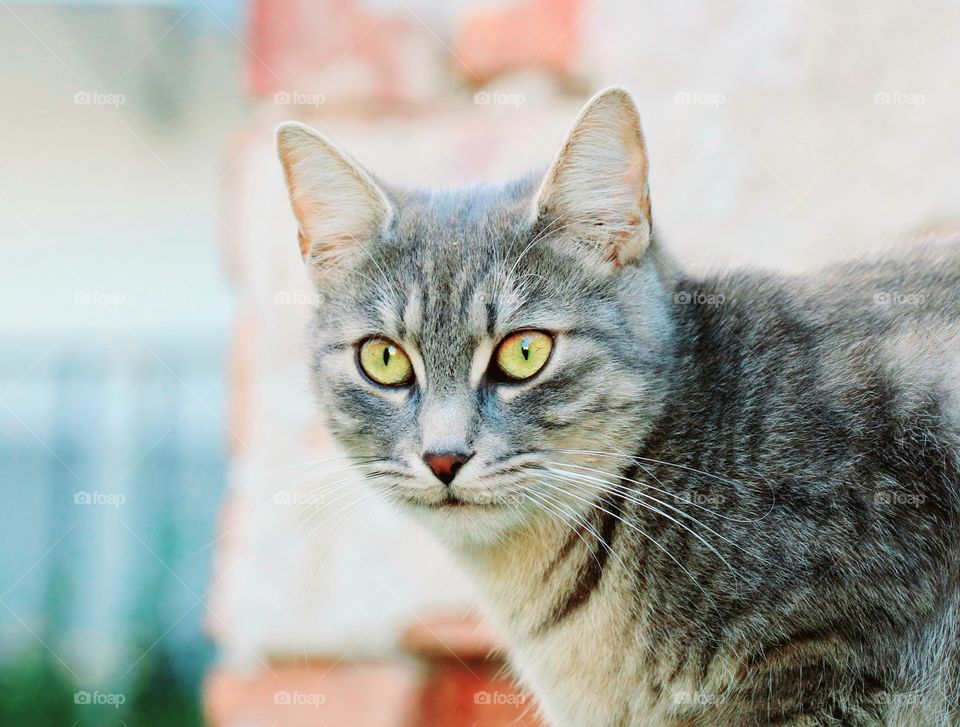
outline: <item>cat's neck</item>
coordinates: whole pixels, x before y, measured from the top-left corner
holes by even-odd
[[[488,618],[507,639],[512,667],[517,677],[536,692],[539,704],[550,724],[605,725],[619,723],[616,694],[623,686],[624,659],[636,649],[639,631],[628,621],[637,616],[632,593],[621,585],[626,582],[622,556],[600,557],[589,533],[578,534],[570,525],[547,517],[541,522],[516,532],[496,545],[460,549],[484,597]],[[592,575],[588,586],[584,588],[584,574]],[[636,682],[628,688],[640,690]],[[582,678],[591,673],[594,679]]]
[[[625,561],[617,554],[617,541],[601,543],[593,536],[556,517],[545,516],[495,543],[460,546],[455,550],[471,572],[497,625],[509,635],[512,644],[529,643],[554,630],[558,623],[570,621],[570,616],[582,613],[588,601],[593,606],[610,607],[610,592],[600,581],[615,582],[625,575],[620,571]],[[591,523],[590,529],[608,537],[604,524]],[[604,507],[611,523],[620,517]]]
[[[573,532],[570,526],[554,518],[544,517],[527,527],[520,529],[493,543],[465,545],[457,548],[458,555],[473,573],[500,625],[515,635],[537,632],[549,617],[557,592],[567,585],[562,573],[558,572],[558,555],[563,552]]]

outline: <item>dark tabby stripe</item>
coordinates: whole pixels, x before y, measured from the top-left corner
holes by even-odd
[[[542,633],[560,623],[585,605],[602,580],[613,544],[617,526],[623,516],[623,495],[618,491],[610,491],[600,495],[591,511],[592,517],[593,532],[600,536],[591,551],[587,553],[584,564],[575,582],[559,600],[548,618],[538,627],[537,632]],[[558,566],[572,551],[576,541],[580,541],[584,533],[597,537],[581,526],[569,537],[548,569],[548,574]],[[626,487],[628,480],[636,477],[638,467],[634,463],[621,478],[620,487]]]

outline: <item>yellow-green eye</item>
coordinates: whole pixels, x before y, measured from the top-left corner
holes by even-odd
[[[366,375],[376,382],[386,386],[402,386],[408,384],[412,381],[414,373],[410,359],[402,349],[388,340],[373,338],[364,342],[360,347],[358,356],[360,365]]]
[[[495,362],[500,371],[508,378],[514,380],[522,380],[530,378],[541,370],[549,358],[553,345],[553,339],[548,335],[540,331],[520,331],[510,335],[500,343],[495,352]]]

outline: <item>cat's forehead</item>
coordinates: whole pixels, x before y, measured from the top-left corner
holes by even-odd
[[[526,264],[537,256],[533,253],[520,260],[530,236],[530,188],[521,184],[505,187],[476,187],[439,193],[419,192],[394,196],[394,217],[388,234],[373,250],[353,283],[367,289],[363,304],[367,326],[379,329],[384,335],[429,346],[432,341],[474,340],[496,336],[538,298],[538,280],[531,279]]]
[[[509,304],[516,274],[517,247],[526,239],[529,228],[529,196],[523,187],[475,187],[432,193],[426,191],[398,198],[394,220],[383,259],[398,284],[407,318],[424,322],[435,317],[452,317],[464,324],[474,324],[493,315],[499,304]]]
[[[438,259],[464,257],[479,251],[485,251],[494,246],[503,250],[504,238],[515,237],[530,221],[531,198],[533,191],[532,179],[525,179],[511,184],[473,186],[436,191],[420,191],[395,194],[394,223],[390,234],[394,244],[407,247],[416,254],[433,256]]]
[[[430,341],[475,340],[496,335],[498,330],[530,300],[530,287],[518,284],[522,275],[514,264],[517,257],[507,254],[510,246],[505,239],[479,233],[441,229],[428,239],[421,239],[405,248],[404,254],[392,258],[393,269],[388,272],[394,283],[385,295],[380,291],[376,314],[388,332],[406,340],[416,340],[428,346]]]

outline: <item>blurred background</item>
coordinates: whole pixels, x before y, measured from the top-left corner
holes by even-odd
[[[654,215],[667,245],[688,268],[700,271],[744,263],[791,272],[898,244],[916,231],[951,227],[960,215],[957,180],[960,163],[960,6],[951,0],[830,2],[826,0],[637,2],[633,0],[84,0],[0,3],[0,496],[0,725],[208,725],[239,727],[536,724],[532,702],[500,676],[495,639],[471,616],[475,594],[433,542],[383,508],[346,475],[312,410],[303,345],[304,326],[315,300],[303,273],[271,136],[277,122],[293,117],[319,127],[385,179],[414,186],[504,179],[550,159],[585,98],[604,85],[624,83],[639,101],[649,147]]]

